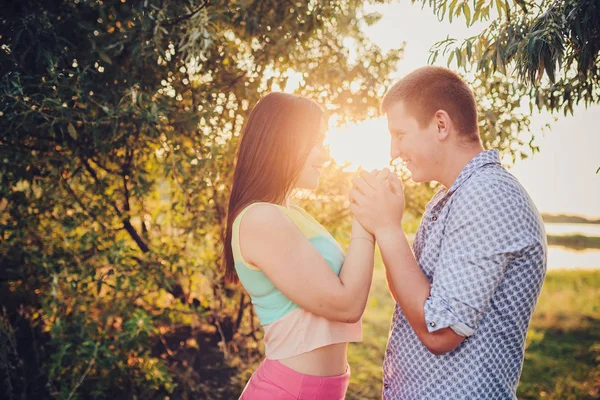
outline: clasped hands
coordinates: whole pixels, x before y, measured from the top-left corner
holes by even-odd
[[[361,171],[359,175],[352,180],[353,186],[349,194],[350,206],[357,221],[369,232],[374,235],[376,239],[381,235],[393,230],[402,229],[401,223],[404,209],[404,189],[402,183],[398,177],[388,169],[385,168],[381,170],[365,171]]]

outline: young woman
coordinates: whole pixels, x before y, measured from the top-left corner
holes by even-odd
[[[266,358],[252,376],[240,398],[244,400],[265,399],[325,399],[329,400],[344,399],[350,375],[346,351],[347,343],[362,340],[361,317],[364,310],[373,273],[374,239],[361,225],[353,221],[352,235],[347,256],[331,235],[302,208],[291,205],[289,197],[294,189],[314,189],[318,185],[320,170],[328,157],[323,145],[325,126],[322,109],[311,100],[289,94],[271,93],[262,98],[251,113],[241,139],[229,205],[225,251],[226,275],[232,281],[240,281],[250,296],[257,315],[263,328]]]

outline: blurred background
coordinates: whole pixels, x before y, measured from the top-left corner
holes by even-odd
[[[390,164],[387,122],[379,113],[379,100],[391,84],[409,71],[427,64],[448,66],[460,72],[473,88],[479,107],[480,128],[485,147],[500,149],[504,163],[525,187],[544,217],[549,245],[549,272],[530,328],[519,394],[522,399],[594,399],[600,396],[600,117],[600,6],[597,1],[455,0],[372,1],[340,0],[234,0],[230,1],[190,0],[5,0],[0,15],[0,393],[2,399],[236,399],[262,357],[261,330],[244,289],[224,283],[220,255],[235,153],[246,117],[259,98],[271,91],[285,91],[309,97],[323,105],[330,121],[326,140],[332,154],[317,191],[297,193],[298,200],[347,247],[351,217],[346,198],[356,170],[391,167],[405,180],[407,203],[404,228],[414,235],[425,205],[439,187],[412,182],[400,159]],[[364,342],[350,345],[351,382],[348,399],[381,398],[381,368],[393,307],[379,255],[364,320]]]

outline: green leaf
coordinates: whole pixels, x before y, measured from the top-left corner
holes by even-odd
[[[475,21],[479,20],[483,9],[481,8],[480,8],[476,10],[474,15],[473,17],[473,21]]]
[[[452,17],[454,13],[454,9],[458,1],[459,0],[452,0],[449,6],[449,18],[450,22],[452,21]]]
[[[69,123],[67,129],[70,136],[75,140],[77,140],[78,135],[76,130],[72,123]]]
[[[435,60],[436,61],[439,54],[439,51],[435,50],[436,51],[431,51],[428,59],[428,63],[431,65],[435,64]]]
[[[105,53],[101,51],[100,50],[99,55],[100,59],[107,63],[108,64],[112,64],[112,62],[109,56]]]
[[[504,11],[505,12],[505,4],[503,0],[496,0],[496,5],[498,12],[498,17],[501,18]]]
[[[455,51],[456,55],[457,65],[459,68],[462,66],[462,53],[460,49],[458,47]]]
[[[440,19],[439,17],[440,21],[444,19],[447,9],[447,3],[445,2],[443,2],[442,7],[442,11]],[[439,11],[438,14],[439,16]]]
[[[364,15],[364,20],[367,25],[367,26],[371,26],[375,24],[380,21],[383,16],[384,15],[378,12],[372,12],[374,13],[369,13]]]
[[[471,25],[471,10],[468,4],[469,3],[464,3],[464,12],[467,23],[467,27]]]

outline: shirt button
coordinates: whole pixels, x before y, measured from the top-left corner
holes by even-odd
[[[433,321],[429,322],[429,324],[430,327],[435,327],[436,325],[437,324]]]
[[[385,390],[386,389],[390,388],[389,387],[389,386],[386,382],[384,385]]]
[[[432,215],[432,219],[431,217],[432,221],[437,221],[438,217],[434,215],[433,217]]]

